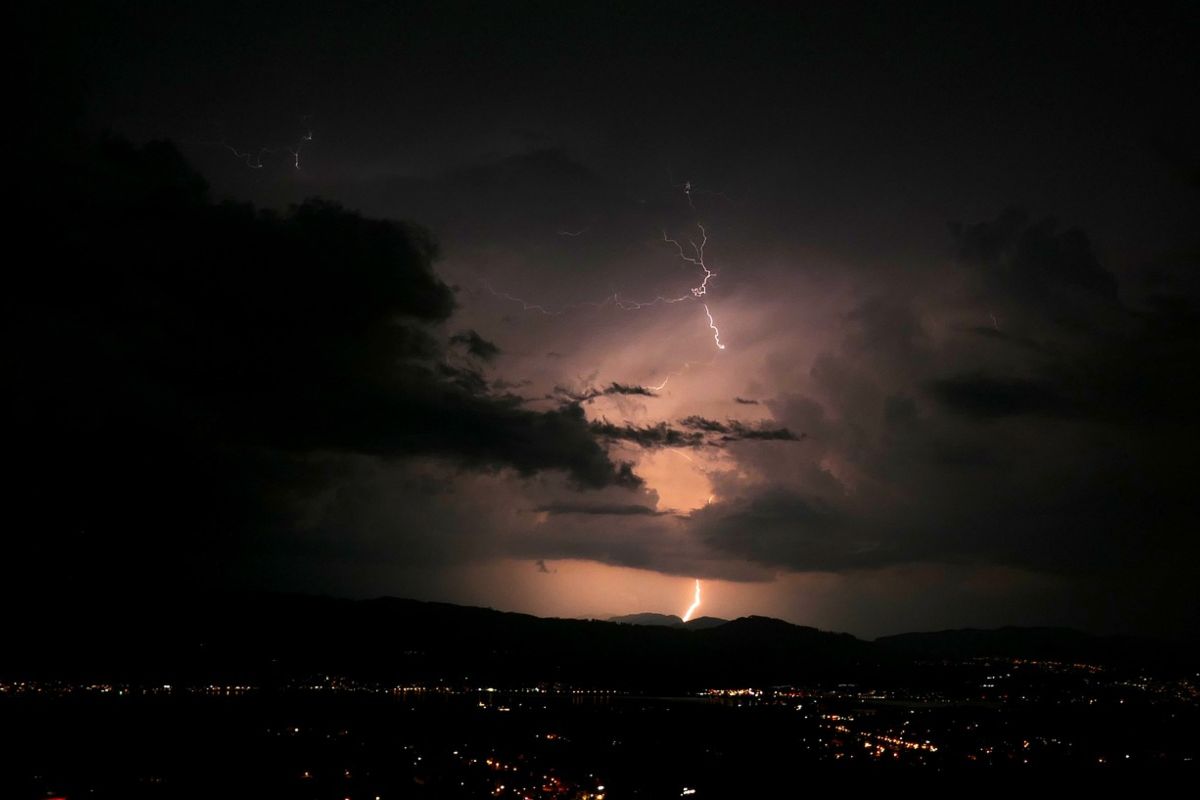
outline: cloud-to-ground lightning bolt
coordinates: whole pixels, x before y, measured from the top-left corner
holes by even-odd
[[[682,618],[684,622],[690,621],[693,615],[700,605],[701,601],[701,587],[700,582],[697,578],[695,581],[694,599],[691,605],[687,610]]]
[[[725,345],[720,341],[720,332],[713,319],[713,317],[706,303],[703,306],[709,321],[709,327],[712,329],[715,343],[718,349],[723,350],[725,349]]]

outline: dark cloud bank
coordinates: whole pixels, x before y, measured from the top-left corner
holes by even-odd
[[[798,440],[789,430],[691,417],[660,427],[588,422],[582,405],[607,396],[655,397],[647,387],[617,383],[581,391],[557,390],[550,410],[535,410],[505,387],[520,385],[482,373],[502,350],[477,330],[446,331],[456,307],[455,292],[432,270],[438,249],[426,231],[410,224],[374,219],[315,198],[281,213],[211,199],[205,183],[167,142],[135,146],[116,138],[76,145],[75,158],[36,174],[19,226],[37,259],[13,281],[6,305],[8,362],[14,385],[5,402],[13,428],[8,453],[17,473],[8,504],[16,526],[8,572],[10,588],[60,580],[75,588],[121,584],[157,585],[181,580],[212,585],[290,582],[270,572],[313,545],[294,538],[310,500],[336,491],[338,516],[321,521],[321,550],[331,560],[361,556],[355,519],[373,519],[371,512],[350,509],[365,458],[389,462],[431,458],[455,470],[563,475],[574,492],[608,491],[601,500],[551,501],[536,507],[551,516],[662,516],[638,494],[620,495],[643,484],[630,465],[612,460],[605,447],[616,440],[649,448],[722,446],[744,440]],[[440,530],[403,530],[398,536],[418,562],[423,552],[443,552]],[[403,505],[416,506],[437,485],[424,485]],[[622,564],[620,552],[600,543],[603,559]],[[397,496],[412,490],[397,472]],[[467,554],[493,549],[476,542]]]
[[[993,8],[961,16],[896,8],[750,9],[689,3],[686,14],[656,6],[573,15],[495,8],[486,23],[397,4],[344,13],[334,25],[314,10],[183,7],[47,15],[43,39],[25,36],[32,116],[17,112],[11,255],[4,297],[6,390],[5,589],[37,593],[237,581],[310,588],[285,572],[280,552],[296,550],[294,509],[314,496],[397,537],[375,545],[414,564],[470,528],[472,555],[584,558],[690,576],[764,579],[781,570],[828,570],[855,587],[906,565],[934,565],[920,576],[994,567],[1046,576],[1063,589],[1015,623],[1054,618],[1057,599],[1073,603],[1072,623],[1096,628],[1197,631],[1200,309],[1194,133],[1184,89],[1196,84],[1191,10]],[[276,137],[242,125],[239,142],[286,141],[299,114],[322,114],[306,170],[294,176],[285,156],[256,172],[212,142],[188,145],[214,179],[281,208],[316,185],[386,217],[416,217],[462,242],[551,254],[526,277],[537,286],[572,264],[571,293],[607,292],[614,262],[645,278],[628,244],[646,224],[689,225],[677,187],[647,189],[688,178],[729,192],[739,203],[696,197],[700,210],[720,209],[721,296],[759,310],[787,295],[793,273],[844,277],[853,310],[827,329],[807,329],[806,296],[769,341],[735,405],[773,418],[762,426],[698,416],[656,424],[586,419],[583,406],[606,399],[658,403],[647,388],[624,384],[556,393],[540,412],[511,393],[526,375],[485,375],[506,357],[482,325],[454,320],[455,294],[431,269],[436,249],[422,230],[311,201],[283,214],[215,202],[170,146],[81,145],[77,118],[84,107],[138,138],[209,139],[210,117],[257,118],[288,129]],[[685,518],[660,514],[631,468],[608,455],[607,447],[721,447],[740,474],[712,472],[716,501]],[[538,508],[553,523],[513,545],[469,505],[474,480],[501,472],[565,481],[568,487],[517,498],[522,521]],[[433,461],[439,472],[380,471],[372,516],[350,465]],[[333,524],[313,550],[322,570],[351,559],[354,537]],[[886,601],[947,602],[937,588],[895,585]],[[457,469],[465,487],[452,501],[468,519],[448,522],[438,505]],[[535,350],[572,370],[568,344],[539,340]],[[1013,197],[1033,198],[1038,214],[998,210]],[[1085,223],[1088,233],[1040,216],[1055,211]],[[794,355],[799,340],[821,342],[816,357]],[[506,352],[521,345],[516,326],[498,340]],[[338,591],[361,591],[351,570]],[[1005,611],[1017,594],[997,587]]]
[[[762,478],[750,487],[725,478],[716,487],[726,501],[693,514],[692,532],[706,548],[773,568],[850,573],[924,562],[965,568],[991,566],[1042,574],[1065,587],[1072,618],[1093,626],[1186,630],[1197,618],[1199,604],[1192,589],[1200,552],[1195,526],[1200,512],[1194,463],[1200,438],[1195,411],[1200,398],[1200,311],[1191,268],[1137,274],[1121,285],[1098,260],[1085,233],[1011,209],[990,222],[951,227],[958,250],[958,274],[941,279],[960,287],[945,308],[918,303],[926,299],[898,288],[884,300],[869,295],[849,317],[843,345],[818,357],[811,370],[811,394],[792,393],[767,401],[777,421],[809,433],[805,448],[739,454]],[[963,316],[999,320],[998,324],[963,325]],[[689,430],[708,430],[699,420]]]
[[[6,292],[9,460],[16,469],[9,505],[17,523],[7,564],[34,580],[52,580],[45,569],[70,580],[107,580],[139,571],[148,582],[190,564],[211,580],[278,520],[278,508],[291,494],[315,491],[343,453],[386,458],[433,456],[474,470],[561,471],[580,489],[639,485],[629,465],[610,461],[576,401],[545,412],[527,409],[517,396],[492,393],[481,373],[447,362],[448,345],[488,362],[499,349],[472,329],[446,338],[439,330],[455,309],[455,294],[431,269],[437,250],[424,230],[402,223],[371,219],[316,199],[281,214],[209,199],[204,183],[169,144],[132,145],[112,139],[80,150],[76,162],[40,173],[21,214],[22,237],[33,249]]]

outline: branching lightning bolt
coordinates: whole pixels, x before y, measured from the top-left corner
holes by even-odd
[[[264,155],[276,152],[269,148],[264,147],[255,152],[246,151],[244,152],[225,142],[220,142],[221,146],[233,153],[236,158],[243,161],[247,167],[254,169],[262,169],[264,165],[262,159]]]
[[[496,290],[484,279],[480,284],[493,296],[520,304],[524,311],[536,311],[547,316],[560,316],[571,310],[582,308],[600,309],[612,305],[622,310],[639,310],[663,304],[673,304],[705,297],[708,293],[709,282],[717,273],[709,268],[705,260],[705,250],[708,240],[707,229],[701,224],[696,224],[701,234],[699,243],[693,239],[686,240],[691,250],[690,254],[679,241],[669,236],[665,230],[661,233],[663,241],[674,246],[681,260],[702,270],[702,281],[690,289],[688,294],[672,297],[660,295],[650,300],[630,300],[615,292],[611,295],[599,301],[582,301],[553,308],[537,303],[533,303],[512,294]],[[713,332],[715,345],[721,351],[727,347],[720,340],[720,333],[707,303],[703,303],[709,326]]]
[[[277,154],[281,151],[288,153],[292,158],[292,166],[299,171],[301,167],[301,152],[305,144],[314,140],[314,132],[309,128],[305,127],[305,132],[294,146],[272,147],[261,147],[256,150],[243,151],[228,143],[223,136],[220,141],[197,142],[206,145],[217,145],[229,151],[249,168],[254,169],[264,169],[264,156]],[[307,115],[300,120],[303,126],[310,117]]]
[[[698,244],[693,240],[689,240],[692,250],[692,256],[688,254],[679,242],[669,237],[664,230],[663,235],[664,241],[674,245],[681,259],[700,268],[703,272],[703,278],[700,284],[691,290],[693,296],[698,299],[704,297],[707,293],[709,280],[717,274],[705,264],[704,249],[708,241],[707,232],[702,224],[696,223],[701,233],[701,238]],[[713,333],[715,345],[720,350],[724,350],[725,346],[720,340],[720,332],[715,322],[707,303],[703,303],[709,326]]]
[[[700,582],[697,578],[695,582],[694,599],[691,605],[687,610],[682,619],[685,623],[691,620],[692,616],[701,604],[701,586]]]
[[[725,349],[725,345],[720,341],[720,332],[714,321],[707,304],[703,304],[704,309],[708,318],[710,328],[712,329],[715,343],[718,349],[723,350]]]
[[[707,232],[703,225],[698,223],[697,226],[702,234],[699,245],[693,240],[688,240],[694,255],[688,255],[678,241],[669,237],[664,229],[663,234],[663,241],[675,246],[681,259],[698,267],[703,271],[704,277],[700,284],[691,290],[692,295],[697,298],[702,297],[707,293],[707,283],[716,273],[710,270],[704,262],[704,249],[708,241]]]
[[[708,243],[708,234],[704,224],[697,222],[699,241],[689,238],[685,240],[688,247],[662,229],[662,241],[673,246],[682,262],[698,268],[702,274],[700,282],[685,294],[670,297],[659,295],[649,300],[630,300],[615,292],[601,300],[575,302],[553,307],[533,302],[507,292],[498,291],[486,280],[481,280],[482,287],[495,297],[520,305],[523,311],[535,311],[545,316],[561,316],[570,311],[586,308],[598,310],[610,305],[625,311],[639,310],[661,305],[670,305],[692,300],[701,301],[717,352],[724,351],[727,345],[721,341],[721,333],[710,307],[703,299],[708,296],[709,283],[717,274],[706,262],[705,249]],[[706,362],[685,362],[681,368],[666,375],[658,385],[647,387],[655,391],[663,390],[672,378],[685,372],[696,363],[711,363],[711,359]],[[675,186],[682,189],[690,207],[695,208],[692,198],[693,183],[689,180]],[[558,231],[560,236],[575,237],[584,234],[590,227],[585,227],[576,231],[567,229]]]
[[[309,129],[297,143],[294,148],[286,148],[288,153],[293,156],[293,164],[295,169],[300,170],[300,154],[304,144],[313,140],[313,133]]]
[[[556,308],[552,308],[539,304],[529,302],[512,294],[494,289],[487,280],[481,280],[480,284],[490,293],[494,296],[508,301],[520,304],[524,311],[536,311],[547,316],[561,316],[571,310],[582,308],[600,309],[611,304],[623,309],[628,309],[641,306],[621,300],[616,293],[599,301],[583,301],[565,304]]]

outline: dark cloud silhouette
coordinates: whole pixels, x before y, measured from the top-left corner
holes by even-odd
[[[682,427],[713,434],[721,434],[716,441],[731,442],[745,440],[774,441],[798,441],[804,437],[804,433],[798,436],[786,428],[770,428],[764,425],[751,426],[737,420],[729,420],[724,423],[693,415],[680,420],[679,423]]]
[[[536,507],[535,511],[554,515],[565,514],[571,514],[625,516],[662,516],[672,514],[670,510],[658,510],[641,504],[605,504],[571,503],[559,502]]]
[[[743,398],[739,396],[734,398],[736,403],[740,404],[749,405],[759,405],[759,401],[754,399]]]
[[[591,430],[603,439],[627,441],[645,448],[719,446],[729,443],[752,440],[761,441],[798,441],[805,438],[804,434],[797,435],[786,428],[772,428],[764,426],[752,426],[736,420],[730,420],[724,423],[694,415],[678,420],[678,428],[665,423],[643,426],[631,424],[616,425],[605,420],[591,423]]]
[[[676,447],[698,447],[706,443],[704,433],[691,431],[681,431],[665,423],[643,426],[631,424],[617,425],[604,420],[591,423],[591,430],[601,439],[627,441],[645,448]]]
[[[965,262],[977,264],[988,270],[996,281],[1022,294],[1051,291],[1064,287],[1072,287],[1116,302],[1118,286],[1112,274],[1101,266],[1086,235],[1076,227],[1060,231],[1057,221],[1050,218],[1031,223],[1028,213],[1018,208],[1009,208],[994,221],[965,225],[957,223],[950,226],[959,244],[960,256]]]
[[[1061,396],[1056,387],[1045,382],[1017,379],[1001,379],[978,375],[935,380],[930,387],[932,394],[948,408],[959,413],[980,418],[994,418],[1028,414],[1039,414],[1051,416],[1068,416],[1077,410],[1076,404]]]
[[[457,333],[450,337],[450,343],[462,345],[469,354],[484,361],[491,361],[502,352],[499,347],[492,342],[485,339],[472,329]]]
[[[683,427],[701,431],[708,433],[728,433],[729,427],[725,424],[698,416],[690,416],[679,420],[679,424]]]
[[[692,533],[707,545],[719,551],[766,564],[785,565],[793,569],[839,571],[887,563],[887,557],[875,552],[875,543],[865,541],[852,531],[853,518],[832,504],[788,490],[773,488],[753,496],[735,499],[717,508],[700,510],[692,515]]]
[[[981,301],[991,300],[1005,318],[1028,319],[1032,316],[1059,328],[1096,330],[1112,322],[1114,314],[1122,308],[1114,275],[1101,265],[1086,234],[1078,228],[1061,229],[1053,218],[1032,221],[1029,214],[1021,209],[1009,208],[993,221],[965,225],[957,222],[950,227],[958,245],[960,261],[980,275]]]
[[[201,551],[214,554],[257,525],[279,525],[278,502],[295,492],[311,492],[326,479],[318,463],[328,453],[364,454],[384,458],[432,456],[476,470],[563,471],[577,487],[638,486],[632,467],[612,463],[577,404],[544,412],[525,409],[519,397],[493,394],[479,372],[445,363],[445,345],[437,328],[455,309],[454,293],[432,270],[437,247],[422,228],[369,218],[325,201],[309,200],[283,214],[209,200],[204,182],[169,144],[132,145],[108,139],[62,170],[45,169],[20,214],[26,242],[37,248],[39,268],[25,270],[11,283],[5,305],[11,390],[6,397],[7,416],[22,423],[10,442],[10,459],[22,465],[15,512],[37,534],[22,545],[91,554],[135,548],[152,553],[159,535],[188,536]],[[485,361],[498,349],[473,330],[449,339]]]
[[[653,390],[647,387],[636,385],[628,385],[614,382],[605,387],[599,388],[592,388],[582,391],[574,391],[561,386],[556,386],[552,397],[562,398],[573,403],[588,403],[599,397],[618,395],[628,396],[657,397]]]

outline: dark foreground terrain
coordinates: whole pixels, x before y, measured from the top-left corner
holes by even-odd
[[[116,626],[41,623],[20,629],[0,675],[0,798],[173,798],[177,797],[358,798],[441,797],[572,798],[785,796],[818,775],[1004,772],[1194,770],[1200,757],[1200,682],[1186,648],[1053,630],[958,631],[865,641],[756,617],[698,630],[559,620],[404,601],[362,603],[277,597],[189,610],[126,611]]]

